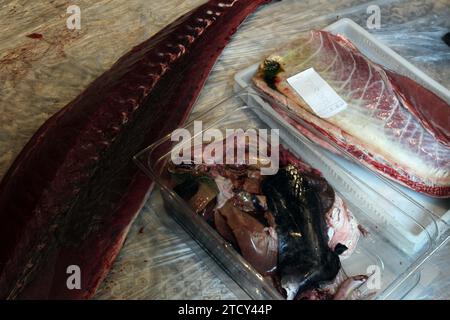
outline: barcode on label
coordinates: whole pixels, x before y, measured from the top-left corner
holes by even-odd
[[[309,68],[287,79],[287,81],[292,88],[296,91],[318,116],[322,118],[328,118],[340,112],[346,108],[347,104],[335,91],[313,68]]]

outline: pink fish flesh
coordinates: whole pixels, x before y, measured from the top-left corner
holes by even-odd
[[[344,37],[323,31],[311,31],[300,37],[297,41],[266,58],[254,78],[254,83],[258,89],[275,99],[274,107],[287,110],[288,121],[298,125],[305,124],[301,131],[316,142],[335,151],[337,150],[324,140],[329,140],[348,152],[366,166],[414,190],[436,197],[450,197],[450,150],[449,143],[450,121],[450,107],[447,102],[407,77],[401,76],[372,62],[363,55]],[[348,105],[346,109],[328,118],[320,118],[289,84],[286,79],[312,67],[334,90]]]

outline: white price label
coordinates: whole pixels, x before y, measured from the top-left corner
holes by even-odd
[[[287,81],[292,88],[297,92],[319,117],[324,118],[328,118],[346,109],[347,104],[334,90],[312,67],[287,79]]]

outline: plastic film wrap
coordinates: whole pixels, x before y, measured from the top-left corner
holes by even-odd
[[[131,47],[146,39],[180,15],[205,1],[188,0],[144,1],[139,0],[121,1],[76,1],[81,10],[81,30],[67,30],[66,23],[68,2],[63,0],[29,2],[25,5],[19,0],[2,0],[0,12],[0,102],[0,176],[4,174],[14,158],[38,127],[50,116],[65,105]],[[216,64],[191,116],[232,94],[233,75],[241,69],[259,61],[279,45],[294,39],[303,31],[322,28],[343,17],[348,17],[366,28],[371,12],[368,8],[380,9],[380,29],[369,29],[376,37],[446,87],[450,88],[450,49],[440,38],[450,30],[450,4],[449,0],[371,1],[282,0],[263,7],[245,21]],[[234,298],[243,296],[233,282],[213,271],[214,263],[211,259],[196,253],[195,244],[173,221],[169,221],[159,200],[158,192],[154,192],[133,226],[117,261],[97,294],[97,298],[194,298]],[[440,250],[425,269],[426,279],[422,279],[412,297],[427,298],[449,298],[450,274],[447,267],[450,257],[448,245]],[[41,34],[42,38],[26,37],[33,33]]]

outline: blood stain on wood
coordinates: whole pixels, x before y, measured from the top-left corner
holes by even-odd
[[[43,37],[43,35],[39,33],[33,33],[29,34],[25,36],[32,39],[42,39]]]

